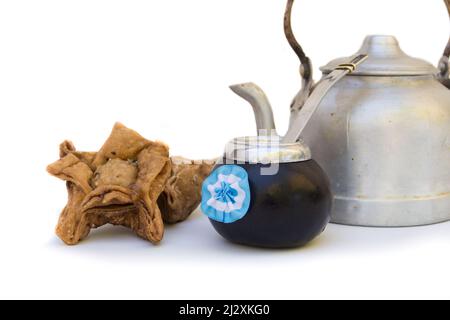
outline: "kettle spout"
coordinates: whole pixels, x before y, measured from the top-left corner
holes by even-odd
[[[246,83],[230,86],[230,89],[239,96],[249,102],[253,108],[254,113],[258,132],[259,137],[260,136],[277,135],[276,130],[272,108],[270,103],[267,97],[264,92],[260,87],[253,83]]]

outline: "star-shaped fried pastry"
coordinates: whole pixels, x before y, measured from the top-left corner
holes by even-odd
[[[67,244],[72,245],[77,244],[87,236],[92,228],[97,228],[106,224],[120,225],[133,229],[137,235],[156,244],[162,240],[164,232],[163,216],[166,223],[173,223],[185,220],[199,204],[201,184],[212,169],[212,163],[195,164],[191,162],[175,163],[169,157],[169,149],[165,144],[146,140],[136,132],[117,123],[108,139],[98,153],[77,152],[73,144],[67,141],[60,145],[60,160],[47,167],[49,173],[67,182],[69,197],[67,205],[61,214],[56,231],[57,235]],[[164,216],[160,210],[160,206],[165,209]]]

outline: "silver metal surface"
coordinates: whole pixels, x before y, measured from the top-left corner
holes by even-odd
[[[264,92],[260,87],[253,83],[246,83],[230,86],[230,89],[239,96],[249,102],[253,108],[256,123],[257,127],[257,135],[270,135],[274,133],[276,136],[276,130],[272,108],[270,103],[267,97]]]
[[[311,160],[311,152],[308,146],[302,141],[294,143],[282,143],[280,136],[258,136],[256,137],[242,137],[234,139],[227,144],[225,151],[225,159],[233,161],[237,161],[242,163],[261,164],[286,163],[299,162]]]
[[[334,71],[324,77],[316,86],[310,97],[306,100],[302,106],[295,106],[292,108],[300,110],[296,117],[291,120],[290,126],[288,131],[283,139],[283,143],[292,143],[298,140],[305,127],[313,115],[319,105],[330,89],[347,75],[355,71],[360,64],[367,60],[367,55],[361,55],[347,59],[347,61],[335,67]]]
[[[368,36],[358,53],[369,54],[369,59],[352,76],[346,77],[329,91],[302,134],[305,140],[311,147],[313,156],[325,170],[331,179],[333,192],[336,196],[332,222],[352,225],[388,227],[425,225],[450,220],[450,91],[449,67],[450,39],[439,63],[439,71],[426,61],[410,57],[401,50],[397,40],[389,36]],[[311,69],[310,60],[288,28],[288,41],[305,68]],[[325,74],[330,73],[335,67],[343,62],[346,58],[334,60],[322,69]],[[284,24],[290,26],[291,11],[294,0],[288,0]],[[291,108],[291,118],[294,119],[299,111]],[[450,0],[444,0],[446,6],[450,15]]]
[[[331,89],[304,130],[302,137],[311,148],[313,158],[320,164],[330,177],[335,198],[332,222],[351,225],[388,227],[426,225],[450,220],[450,91],[437,81],[436,77],[430,74],[422,76],[352,76],[346,77]]]
[[[395,37],[382,35],[374,35],[372,36],[367,36],[361,48],[356,54],[366,54],[370,57],[351,75],[365,75],[388,76],[432,75],[438,74],[438,69],[431,64],[423,60],[412,57],[408,55],[400,48],[399,43]],[[332,72],[336,67],[349,59],[348,57],[334,60],[320,69],[325,74]]]

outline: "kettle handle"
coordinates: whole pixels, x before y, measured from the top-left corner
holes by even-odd
[[[302,80],[302,84],[301,88],[299,92],[294,99],[291,105],[291,125],[293,120],[299,112],[308,99],[310,95],[313,90],[314,85],[313,72],[313,68],[311,59],[306,55],[303,49],[297,40],[293,32],[292,27],[291,19],[292,15],[292,8],[295,0],[288,0],[287,3],[284,19],[284,29],[285,35],[291,47],[298,57],[300,61],[300,73]]]
[[[442,81],[448,80],[450,75],[449,56],[450,58],[450,38],[445,49],[442,57],[439,63],[439,79]],[[450,17],[450,0],[444,0],[445,3],[448,11]]]
[[[302,87],[292,103],[291,108],[291,113],[293,116],[298,113],[310,95],[314,87],[313,72],[311,59],[306,55],[303,49],[297,40],[293,32],[291,23],[292,9],[295,0],[287,0],[287,4],[284,19],[284,29],[286,37],[290,45],[298,57],[301,63],[300,72],[302,80]],[[450,65],[449,61],[450,53],[450,38],[439,63],[439,72],[438,76],[441,81],[448,80],[450,75]],[[450,17],[450,0],[444,0],[447,9]]]

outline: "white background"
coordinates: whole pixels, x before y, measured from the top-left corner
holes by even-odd
[[[162,245],[152,246],[126,229],[107,227],[94,231],[88,239],[76,247],[67,247],[53,234],[57,219],[66,201],[65,183],[47,175],[45,166],[58,159],[58,144],[65,139],[72,139],[79,150],[97,150],[107,137],[115,121],[120,121],[150,139],[159,139],[169,143],[172,154],[195,158],[214,158],[220,154],[226,141],[235,136],[252,135],[255,130],[251,108],[228,90],[228,84],[253,81],[265,88],[274,106],[278,126],[283,133],[287,126],[290,100],[299,88],[298,61],[283,37],[282,22],[285,0],[225,0],[119,1],[111,0],[43,1],[1,0],[0,5],[0,162],[1,166],[0,253],[0,298],[142,298],[181,299],[384,298],[450,298],[450,224],[408,229],[371,229],[330,225],[323,235],[306,248],[286,251],[271,251],[240,247],[226,243],[214,232],[206,218],[197,212],[187,222],[168,228]],[[354,54],[366,34],[395,34],[408,53],[437,63],[448,38],[449,28],[446,10],[442,0],[297,0],[294,14],[294,29],[317,68],[333,58]]]

